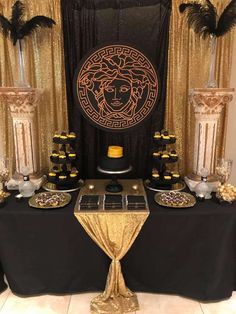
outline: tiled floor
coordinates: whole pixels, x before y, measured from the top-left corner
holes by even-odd
[[[0,295],[0,314],[89,314],[89,304],[91,299],[97,295],[97,293],[91,293],[62,296],[51,296],[47,295],[43,296],[22,298],[14,295],[8,290],[1,294]],[[236,293],[228,300],[212,303],[200,303],[196,301],[176,296],[154,294],[138,293],[138,298],[140,306],[140,311],[136,312],[138,314],[236,314]]]

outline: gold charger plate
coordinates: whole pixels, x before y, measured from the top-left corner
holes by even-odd
[[[67,205],[71,200],[71,195],[67,193],[61,192],[43,192],[36,194],[30,198],[28,202],[29,204],[29,206],[40,209],[52,209],[61,208]],[[62,195],[62,199],[58,204],[54,205],[41,205],[37,203],[37,198],[41,197],[41,196],[45,195],[45,199],[48,199],[49,197],[53,197],[53,195]]]
[[[165,192],[163,193],[159,193],[155,194],[154,199],[156,203],[160,205],[165,207],[176,208],[188,208],[192,207],[196,204],[196,200],[194,196],[188,193],[184,192]],[[180,197],[178,198],[186,199],[187,201],[188,202],[183,202],[179,201],[179,203],[174,200],[174,197],[175,195],[177,200],[179,195]],[[172,201],[171,199],[171,195],[173,196]],[[168,196],[170,196],[169,200],[168,197]],[[165,197],[165,201],[164,199]]]

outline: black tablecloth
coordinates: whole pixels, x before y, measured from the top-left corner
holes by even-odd
[[[151,213],[134,244],[122,261],[122,269],[127,285],[131,290],[140,291],[177,294],[201,300],[211,300],[229,298],[236,287],[236,205],[219,205],[215,199],[199,203],[194,208],[178,210],[160,207],[153,201],[154,193],[147,191]],[[55,210],[41,210],[30,208],[26,199],[18,204],[13,196],[8,200],[8,205],[0,210],[0,292],[6,287],[2,274],[6,275],[9,285],[13,292],[22,295],[31,295],[45,293],[68,293],[103,290],[109,266],[109,260],[99,247],[92,241],[77,221],[73,214],[73,210],[77,193],[73,193],[71,204],[64,208]]]

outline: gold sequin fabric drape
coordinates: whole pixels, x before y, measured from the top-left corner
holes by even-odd
[[[91,313],[96,314],[120,314],[137,311],[139,307],[136,294],[132,292],[126,287],[121,268],[120,261],[130,248],[138,235],[149,214],[149,211],[129,212],[123,211],[125,212],[76,212],[75,215],[78,220],[88,234],[97,244],[112,260],[109,270],[105,290],[104,292],[91,301]]]
[[[193,156],[194,134],[195,123],[194,112],[188,101],[189,89],[206,87],[210,65],[210,56],[209,39],[202,39],[187,26],[186,13],[179,14],[179,4],[189,1],[176,0],[172,2],[172,12],[170,30],[168,73],[167,102],[165,121],[166,128],[175,132],[177,138],[176,149],[180,157],[179,165],[181,173],[186,174],[192,172]],[[216,71],[216,76],[219,87],[229,87],[233,44],[233,31],[218,39]],[[216,151],[216,159],[220,156],[224,155],[227,115],[227,108],[221,113],[221,119],[218,126],[218,135]],[[229,2],[228,0],[212,0],[212,2],[217,8],[218,13],[220,15]]]
[[[67,115],[66,90],[64,67],[63,40],[61,18],[61,9],[59,0],[24,0],[26,14],[25,19],[29,19],[36,15],[44,15],[53,18],[57,24],[51,29],[44,28],[40,29],[30,37],[26,37],[23,41],[24,46],[25,68],[26,79],[32,87],[42,88],[44,91],[39,103],[36,114],[35,125],[38,132],[38,136],[37,140],[39,163],[38,167],[42,171],[49,169],[49,157],[52,147],[52,136],[56,130],[62,130],[68,128]],[[19,68],[17,50],[9,39],[4,38],[0,32],[0,86],[14,86],[18,78],[18,72]],[[5,104],[1,101],[0,108],[0,133],[1,137],[0,150],[0,154],[5,155],[14,161],[14,147],[13,140],[12,123],[9,111]],[[0,0],[0,13],[9,19],[11,16],[11,8],[15,1],[11,0]],[[14,165],[11,166],[14,170]]]

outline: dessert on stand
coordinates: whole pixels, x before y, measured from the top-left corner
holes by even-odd
[[[145,186],[149,189],[155,191],[179,191],[185,189],[185,183],[181,180],[181,176],[175,166],[178,160],[178,155],[175,149],[174,144],[176,143],[176,139],[175,135],[167,131],[164,130],[160,132],[156,131],[153,137],[154,144],[154,148],[152,152],[152,164],[153,162],[152,172],[150,178],[145,181]]]
[[[48,183],[44,184],[43,188],[48,191],[60,191],[69,192],[77,190],[80,188],[83,182],[79,178],[79,174],[78,170],[76,166],[77,155],[74,149],[75,139],[76,141],[76,136],[74,132],[66,133],[68,132],[56,132],[53,137],[53,143],[58,145],[58,149],[54,149],[51,154],[50,159],[53,165],[48,174],[47,175]]]
[[[133,169],[132,168],[129,164],[128,160],[123,154],[123,147],[119,146],[108,146],[107,156],[103,156],[100,161],[100,165],[96,168],[100,173],[107,174],[112,176],[111,182],[107,184],[106,189],[107,192],[116,193],[121,192],[123,189],[122,185],[118,182],[117,177],[119,175],[124,174],[129,172]]]

